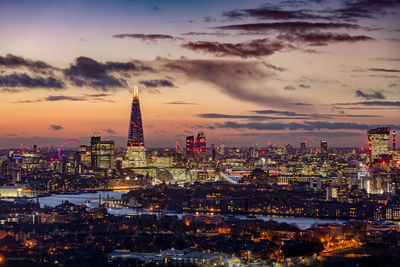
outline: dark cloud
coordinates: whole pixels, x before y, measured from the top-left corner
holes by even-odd
[[[400,107],[400,101],[364,101],[362,102],[344,103],[337,103],[334,105],[359,105],[376,106],[387,106]]]
[[[383,95],[383,93],[379,91],[374,91],[371,93],[367,93],[360,90],[357,90],[355,93],[356,97],[360,97],[368,100],[373,99],[383,99],[387,98]]]
[[[348,0],[344,2],[344,7],[336,10],[333,13],[337,15],[340,19],[353,20],[359,18],[378,18],[386,13],[385,9],[393,7],[400,6],[400,2],[397,0]]]
[[[148,66],[143,65],[141,62],[137,61],[133,62],[107,62],[102,66],[108,71],[116,71],[114,72],[129,71],[139,72],[144,71],[152,71],[152,68]]]
[[[62,127],[64,126],[53,124],[52,124],[49,126],[52,130],[57,131],[65,129]]]
[[[349,130],[366,130],[377,127],[380,125],[374,125],[362,124],[351,122],[336,122],[314,121],[305,121],[302,123],[295,122],[285,123],[261,123],[255,122],[243,123],[239,123],[231,121],[228,121],[221,124],[217,123],[214,127],[221,128],[239,129],[262,130],[304,130],[309,131],[325,129],[332,130],[344,129]]]
[[[135,33],[131,34],[117,34],[113,35],[114,38],[118,38],[121,39],[126,38],[139,39],[145,41],[164,40],[168,39],[171,40],[175,39],[173,36],[164,34],[144,34]]]
[[[293,86],[286,86],[285,85],[284,90],[295,90],[297,89]]]
[[[237,9],[229,11],[223,13],[223,16],[227,17],[227,18],[232,20],[237,19],[241,19],[245,18],[252,17],[260,19],[277,20],[303,19],[320,19],[324,17],[306,13],[300,10],[281,10],[272,8],[264,7],[259,8],[251,9]]]
[[[62,95],[54,96],[51,95],[47,97],[43,100],[46,101],[50,102],[57,101],[65,101],[63,100],[72,101],[83,101],[87,100],[83,97],[75,96],[66,96]]]
[[[391,88],[399,86],[395,83],[391,83],[393,84],[389,84],[388,87]]]
[[[164,104],[175,105],[199,105],[196,103],[181,101],[174,101],[172,102],[168,102]]]
[[[267,39],[258,39],[247,42],[233,44],[231,43],[224,43],[203,41],[197,42],[190,42],[182,45],[182,47],[195,51],[201,51],[213,54],[217,56],[237,56],[242,58],[257,57],[267,56],[281,50],[287,46],[281,42],[271,41]]]
[[[303,117],[295,117],[291,116],[287,117],[276,117],[268,116],[248,115],[234,115],[226,114],[210,113],[206,113],[204,114],[197,114],[198,117],[205,118],[219,119],[220,118],[240,119],[256,120],[260,121],[261,120],[277,120],[296,119],[309,119],[309,117],[301,116]]]
[[[300,84],[299,87],[305,89],[307,89],[311,87],[310,85]]]
[[[286,22],[264,23],[255,23],[245,24],[229,25],[216,27],[216,29],[227,30],[233,30],[261,32],[269,31],[273,30],[275,31],[296,33],[297,32],[302,33],[306,31],[317,30],[340,29],[357,29],[361,27],[355,24],[330,22],[326,23],[318,22],[309,22],[295,21],[293,22]]]
[[[367,76],[372,77],[378,77],[383,78],[396,79],[400,79],[400,76],[392,75],[382,75],[372,74]]]
[[[122,81],[111,75],[107,74],[107,69],[104,64],[98,62],[90,58],[84,57],[80,57],[76,59],[76,63],[72,65],[68,69],[64,70],[65,76],[69,78],[74,85],[81,87],[85,86],[90,87],[101,89],[107,91],[109,87],[124,87],[125,85]]]
[[[184,33],[181,35],[196,36],[217,36],[221,37],[225,36],[229,36],[230,34],[222,32],[186,32],[188,33]]]
[[[307,103],[297,102],[295,103],[291,103],[288,105],[299,106],[313,106],[313,104]]]
[[[329,117],[339,117],[356,118],[369,118],[382,117],[378,115],[359,114],[344,114],[344,112],[341,112],[341,114],[333,114],[321,115],[321,118],[325,116],[328,118]],[[320,116],[320,115],[316,114],[315,117],[315,118],[319,118],[317,117]]]
[[[341,110],[340,112],[344,112],[343,110],[390,110],[396,107],[385,108],[379,107],[334,107],[331,109]]]
[[[266,66],[268,68],[273,70],[283,72],[281,71],[285,71],[288,69],[280,67],[273,65],[269,63],[263,62],[264,66]]]
[[[0,56],[0,66],[4,66],[8,68],[11,68],[26,67],[34,71],[38,70],[49,69],[54,68],[50,65],[42,61],[36,61],[28,59],[22,58],[24,57],[17,56],[10,54],[9,54],[4,57]]]
[[[272,110],[255,110],[251,112],[253,112],[259,114],[273,114],[289,116],[307,116],[307,114],[302,113],[298,113],[290,111],[286,111]]]
[[[38,88],[44,88],[56,90],[62,89],[65,87],[64,82],[56,78],[52,77],[42,77],[38,76],[36,77],[32,77],[27,74],[14,73],[14,74],[0,76],[0,87],[15,87]]]
[[[4,136],[11,137],[18,137],[18,134],[7,134]]]
[[[143,80],[139,82],[147,87],[155,88],[160,87],[174,87],[174,85],[171,81],[167,80]]]
[[[398,69],[393,69],[377,68],[371,68],[368,70],[376,72],[385,72],[396,73],[400,73],[400,70]]]
[[[64,75],[75,85],[81,87],[85,86],[106,91],[110,88],[114,89],[120,87],[126,87],[126,83],[124,79],[118,78],[112,75],[111,72],[142,71],[151,71],[152,69],[139,63],[127,62],[111,62],[101,63],[97,61],[87,57],[78,57],[75,63],[70,66],[70,68],[64,70]]]
[[[307,33],[283,34],[278,36],[279,39],[288,41],[293,42],[302,42],[306,43],[310,45],[319,46],[324,46],[332,43],[343,42],[349,42],[354,43],[352,42],[366,41],[375,40],[373,38],[363,35],[352,36],[348,34],[338,33],[330,33],[312,32]]]

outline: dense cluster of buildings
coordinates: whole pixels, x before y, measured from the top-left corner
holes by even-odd
[[[79,261],[81,257],[69,247],[81,248],[112,264],[151,264],[236,266],[261,260],[266,264],[287,263],[292,260],[318,262],[317,254],[331,255],[338,248],[358,248],[370,243],[398,247],[400,238],[398,223],[400,219],[400,154],[396,142],[396,131],[386,127],[368,130],[368,148],[329,148],[327,140],[321,140],[319,147],[309,147],[305,141],[297,148],[291,146],[275,147],[226,148],[223,144],[217,147],[213,144],[207,147],[205,132],[186,137],[186,146],[173,149],[149,149],[145,145],[138,90],[134,88],[127,144],[125,148],[116,148],[113,140],[103,140],[99,134],[93,134],[88,145],[72,140],[65,141],[59,149],[35,147],[0,151],[0,198],[15,198],[15,202],[4,202],[0,219],[0,247],[11,259],[16,251],[23,251],[32,262],[39,263],[38,259],[54,262],[61,258],[66,264],[69,253]],[[116,189],[131,190],[120,199],[99,201],[99,208],[92,209],[67,203],[51,208],[40,208],[39,202],[25,199],[54,194],[91,192]],[[306,230],[291,226],[229,217],[239,214],[250,219],[263,215],[307,217],[353,220],[350,224],[318,226]],[[138,216],[134,217],[109,215],[106,208],[121,207],[134,208],[143,212],[155,212],[160,214],[154,217]],[[161,216],[167,210],[190,215],[180,218]],[[76,150],[66,150],[63,145],[72,142],[79,146]],[[62,248],[57,244],[61,237],[69,241]],[[156,249],[142,248],[143,242],[154,245]],[[100,226],[111,224],[106,233]],[[309,250],[304,250],[304,244],[308,244]],[[213,217],[219,213],[226,217]],[[84,223],[84,230],[77,230]]]

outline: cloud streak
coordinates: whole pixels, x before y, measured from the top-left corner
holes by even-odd
[[[368,70],[376,72],[383,72],[396,73],[400,73],[400,70],[398,69],[393,69],[377,68],[371,68]]]
[[[258,19],[273,20],[283,20],[306,19],[319,19],[323,18],[323,17],[306,13],[304,11],[296,10],[281,10],[272,8],[264,7],[249,9],[237,9],[229,11],[223,13],[223,16],[229,19],[233,20],[246,18],[253,17]]]
[[[360,97],[368,100],[373,99],[383,99],[387,98],[383,95],[383,93],[379,91],[375,91],[371,93],[367,93],[360,90],[355,91],[356,97]]]
[[[39,77],[41,76],[32,77],[29,75],[24,73],[20,74],[18,73],[14,73],[9,75],[0,75],[0,87],[14,87],[37,88],[44,88],[56,90],[64,89],[65,85],[63,81],[53,77]]]
[[[228,121],[223,123],[218,123],[214,126],[217,128],[242,129],[255,130],[305,130],[309,131],[325,129],[332,130],[344,129],[349,130],[367,130],[373,128],[380,126],[378,125],[361,124],[352,122],[335,122],[313,121],[305,121],[302,123],[295,122],[285,123],[261,123],[255,122],[243,123],[239,123],[231,121]]]
[[[334,105],[346,105],[344,106],[351,105],[358,105],[375,106],[387,106],[400,107],[400,101],[365,101],[361,102],[343,103],[337,103]]]
[[[55,124],[51,124],[49,127],[53,130],[55,131],[59,131],[64,129],[63,126]]]
[[[284,22],[262,23],[254,23],[244,24],[228,25],[215,27],[216,29],[225,30],[234,30],[255,32],[276,31],[282,31],[295,33],[296,32],[302,32],[314,30],[351,29],[357,29],[361,26],[354,24],[329,22],[325,23],[321,22],[313,22],[295,21],[292,22]]]
[[[308,33],[283,34],[278,36],[278,39],[284,40],[292,42],[303,42],[315,46],[325,46],[329,44],[343,42],[347,42],[351,43],[363,41],[371,41],[376,39],[371,37],[363,35],[359,35],[353,36],[348,34],[338,33],[329,33],[313,32]]]
[[[147,41],[164,40],[171,40],[175,39],[173,36],[164,34],[145,34],[134,33],[130,34],[116,34],[112,36],[115,38],[121,39],[128,38],[135,39],[139,39],[143,41]]]
[[[147,87],[153,88],[162,87],[175,87],[173,83],[171,81],[167,80],[143,80],[139,82]]]
[[[258,39],[247,42],[233,44],[231,43],[224,43],[203,41],[197,42],[190,42],[182,45],[182,47],[195,51],[201,51],[213,54],[217,56],[237,56],[242,58],[257,57],[267,56],[271,55],[276,52],[281,50],[287,46],[281,42],[271,41],[267,39]]]
[[[309,117],[303,116],[299,117],[295,117],[291,116],[285,117],[261,116],[253,115],[233,115],[227,114],[209,113],[206,113],[202,114],[197,114],[198,117],[205,118],[219,119],[222,118],[239,119],[258,120],[258,121],[263,120],[274,120],[301,119],[309,119]]]
[[[26,67],[32,70],[32,71],[36,71],[46,69],[53,69],[54,67],[42,61],[36,61],[28,59],[26,59],[22,57],[10,54],[8,54],[4,57],[0,55],[0,66],[3,66],[9,68],[13,68]]]

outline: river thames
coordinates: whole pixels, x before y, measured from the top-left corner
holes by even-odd
[[[68,201],[74,204],[84,204],[90,208],[94,208],[98,207],[99,196],[103,199],[108,198],[120,199],[123,193],[124,195],[128,191],[101,191],[96,193],[87,193],[68,195],[56,195],[41,197],[39,198],[40,206],[43,207],[48,206],[53,207],[62,203],[62,201]],[[327,219],[316,218],[300,217],[271,216],[267,215],[256,216],[255,218],[249,218],[244,215],[236,215],[234,218],[250,220],[253,219],[260,219],[265,221],[272,220],[279,222],[284,222],[289,224],[293,224],[302,229],[308,228],[315,224],[337,223],[341,224],[347,221],[343,220]],[[137,211],[131,208],[122,208],[120,209],[108,209],[108,213],[115,215],[130,215],[151,214],[158,215],[154,212],[149,212]],[[181,218],[186,215],[196,215],[191,213],[176,213],[172,211],[169,211],[163,214],[174,216],[175,215]],[[200,215],[203,216],[227,217],[228,216],[217,214],[215,215],[205,214]]]

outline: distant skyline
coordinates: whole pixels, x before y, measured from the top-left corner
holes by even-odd
[[[326,0],[290,1],[184,1],[84,0],[60,1],[38,0],[0,1],[0,125],[0,149],[20,146],[49,145],[57,146],[64,139],[88,140],[95,132],[100,133],[103,139],[114,139],[119,147],[127,142],[133,84],[139,86],[146,147],[174,147],[176,142],[184,147],[186,135],[196,135],[201,131],[206,133],[208,144],[235,146],[297,145],[305,140],[318,146],[320,140],[328,140],[328,147],[351,147],[366,146],[368,129],[386,125],[400,130],[400,2],[396,0],[362,0],[330,1]]]

